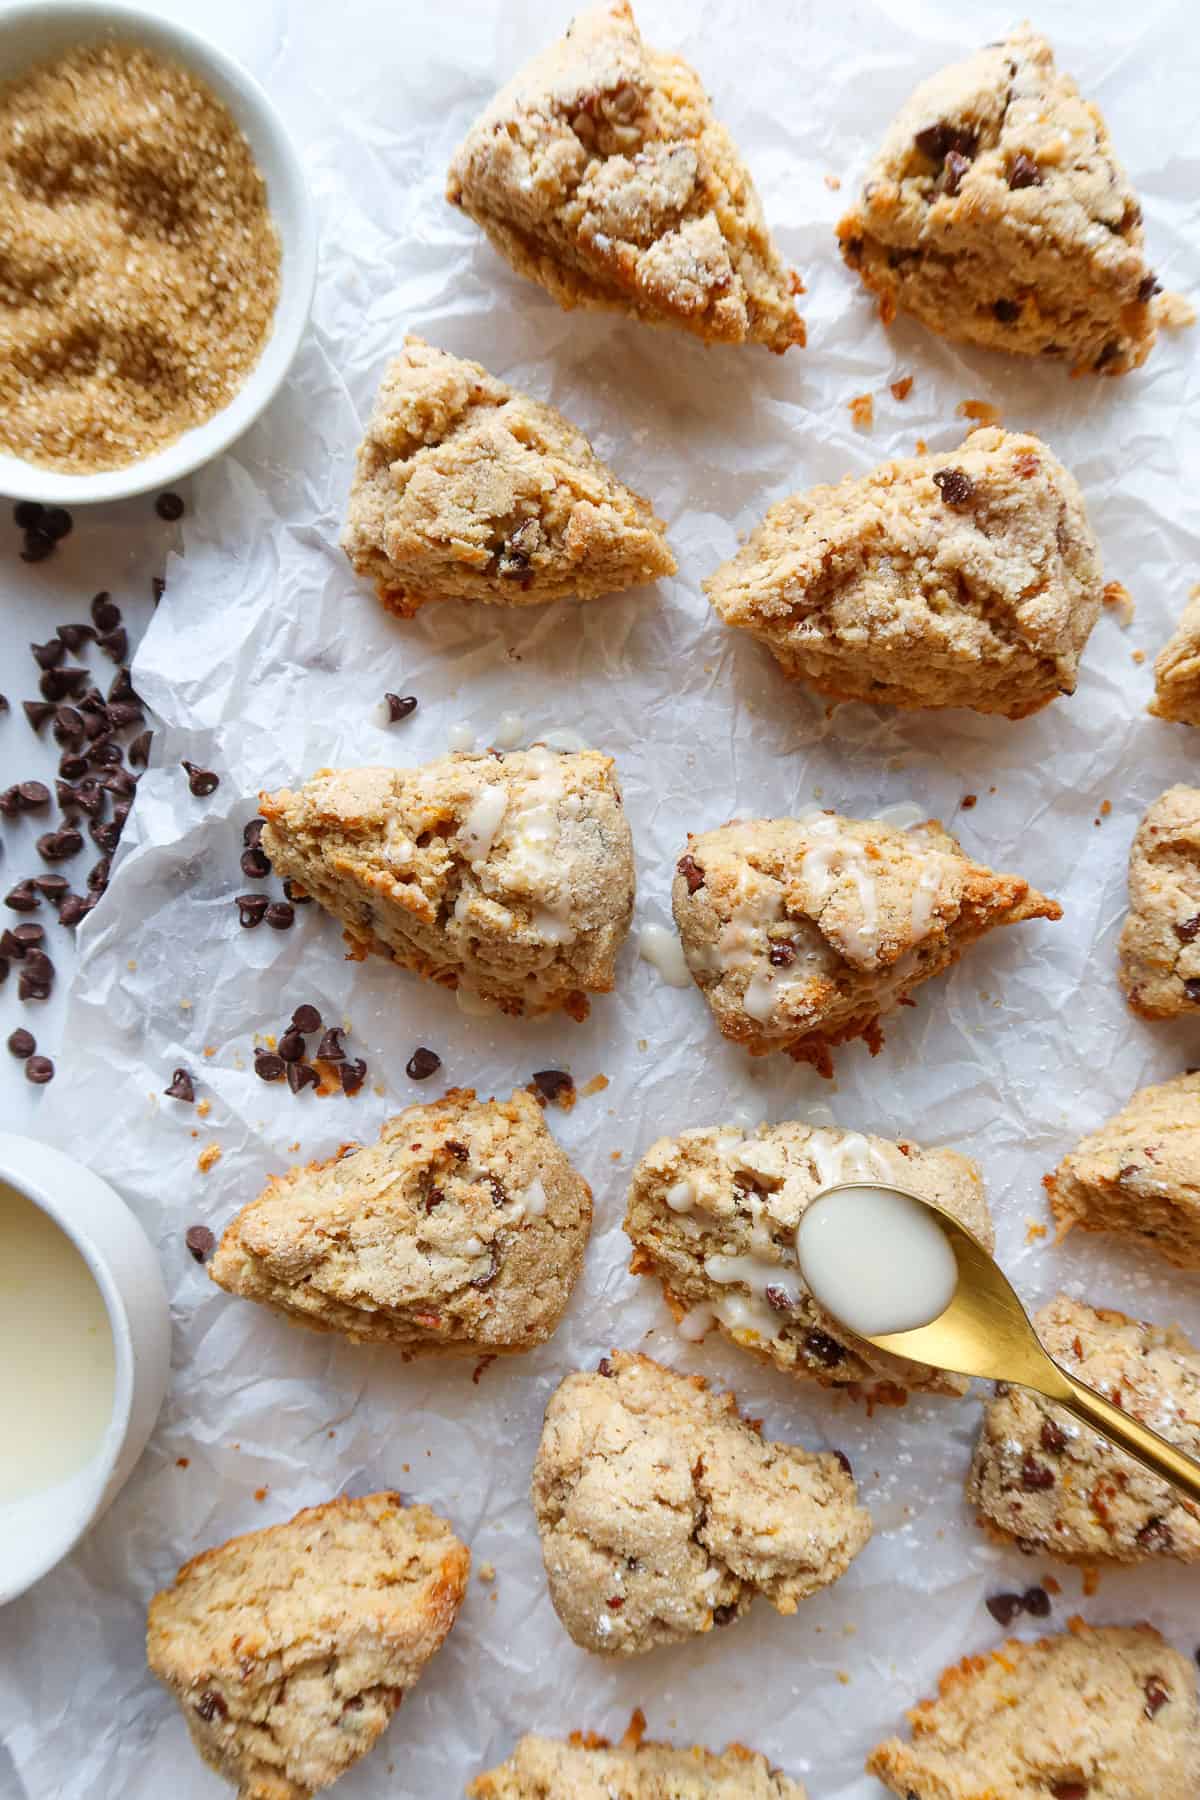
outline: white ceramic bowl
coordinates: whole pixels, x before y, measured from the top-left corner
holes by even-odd
[[[0,452],[0,494],[69,507],[119,499],[168,487],[225,450],[261,413],[281,385],[297,352],[310,312],[317,267],[317,220],[299,157],[265,91],[237,63],[189,29],[134,7],[100,0],[29,0],[0,9],[0,83],[13,78],[34,62],[108,35],[137,43],[182,64],[207,83],[229,109],[249,143],[267,184],[269,206],[281,243],[281,288],[271,332],[260,359],[226,408],[154,454],[119,469],[87,475],[56,472]]]
[[[66,1556],[114,1499],[139,1458],[163,1403],[170,1366],[170,1314],[158,1259],[142,1227],[108,1184],[83,1166],[34,1139],[0,1133],[0,1178],[33,1202],[57,1224],[83,1256],[103,1297],[111,1327],[115,1352],[114,1406],[104,1437],[92,1459],[75,1476],[29,1498],[0,1505],[0,1606],[17,1597]]]

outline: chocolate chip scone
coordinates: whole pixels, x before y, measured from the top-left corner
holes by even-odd
[[[364,1342],[396,1345],[408,1357],[445,1352],[513,1353],[531,1349],[554,1333],[581,1270],[591,1222],[591,1191],[547,1130],[542,1109],[528,1092],[516,1091],[508,1101],[477,1102],[472,1090],[453,1090],[432,1105],[415,1105],[385,1122],[375,1146],[346,1145],[333,1158],[271,1179],[264,1193],[241,1210],[226,1229],[208,1271],[222,1289],[270,1306],[292,1322]]]
[[[989,428],[972,432],[957,451],[891,460],[866,475],[792,496],[773,506],[741,550],[703,584],[723,623],[746,630],[766,645],[786,675],[835,698],[915,708],[967,707],[1019,720],[1075,689],[1079,659],[1102,606],[1102,565],[1078,484],[1037,437]]]
[[[1162,719],[1200,727],[1200,594],[1196,594],[1187,604],[1172,635],[1157,655],[1154,666],[1155,694],[1148,708],[1151,714]]]
[[[1000,1384],[985,1414],[967,1484],[967,1498],[978,1508],[980,1524],[1028,1549],[1076,1561],[1151,1562],[1168,1556],[1184,1562],[1200,1561],[1200,1507],[1059,1407],[1028,1390]],[[1093,1308],[1060,1295],[1036,1315],[1035,1326],[1048,1351],[1074,1375],[1195,1457],[1200,1451],[1200,1353],[1180,1332]]]
[[[584,1649],[611,1656],[634,1656],[734,1621],[762,1594],[781,1614],[793,1614],[800,1601],[837,1580],[870,1538],[871,1524],[843,1458],[768,1440],[738,1413],[733,1395],[712,1393],[703,1378],[675,1373],[640,1355],[615,1350],[594,1372],[568,1375],[551,1398],[533,1473],[532,1494],[552,1603],[569,1636]]]
[[[1062,1235],[1076,1224],[1086,1230],[1117,1233],[1152,1250],[1180,1268],[1200,1268],[1200,1074],[1191,1073],[1136,1091],[1123,1109],[1069,1152],[1044,1182]]]
[[[447,987],[466,986],[514,1016],[563,1010],[578,1020],[588,1015],[588,993],[606,993],[613,987],[616,956],[632,919],[635,883],[632,841],[610,759],[595,751],[561,754],[537,745],[526,752],[451,755],[421,767],[320,770],[299,789],[261,796],[262,843],[275,869],[342,922],[350,955],[360,960],[372,951]]]
[[[239,1791],[240,1800],[302,1800],[331,1784],[371,1748],[452,1627],[466,1589],[471,1556],[447,1523],[424,1506],[405,1506],[399,1496],[386,1492],[305,1509],[285,1524],[244,1535],[193,1558],[150,1603],[146,1652],[151,1669],[178,1699],[199,1755]]]
[[[1058,919],[1062,909],[1017,875],[998,873],[972,860],[936,820],[905,831],[875,820],[851,820],[826,811],[796,819],[738,820],[690,839],[673,881],[672,905],[687,965],[723,1033],[756,1056],[781,1050],[831,1076],[833,1047],[863,1036],[874,1054],[883,1042],[879,1019],[902,1003],[916,985],[950,968],[967,946],[997,927],[1037,918]]]
[[[475,1800],[806,1800],[804,1787],[769,1765],[763,1756],[736,1743],[717,1754],[698,1746],[681,1748],[643,1738],[644,1720],[638,1712],[619,1747],[593,1734],[574,1733],[568,1742],[533,1734],[522,1736],[507,1762],[478,1776],[467,1792]]]
[[[626,0],[613,0],[578,15],[563,38],[528,64],[492,101],[457,151],[448,174],[447,197],[484,229],[495,248],[518,272],[543,286],[562,306],[625,311],[648,323],[673,324],[712,342],[759,342],[779,353],[806,340],[795,302],[803,284],[780,256],[770,236],[752,179],[728,131],[716,120],[699,76],[683,59],[645,46]]]
[[[1029,1642],[1010,1639],[988,1656],[971,1656],[942,1673],[937,1698],[923,1700],[909,1712],[913,1741],[887,1740],[871,1753],[866,1768],[903,1800],[1194,1800],[1200,1789],[1200,1715],[1193,1669],[1150,1625],[1091,1627],[1076,1617],[1065,1634]]]
[[[1129,909],[1119,942],[1119,978],[1132,1010],[1147,1019],[1167,1018],[1200,1011],[1200,788],[1179,784],[1167,790],[1147,809],[1135,833],[1129,857]]]
[[[538,604],[566,597],[589,599],[675,573],[676,565],[650,503],[623,485],[595,454],[584,435],[554,409],[508,387],[476,363],[458,359],[410,335],[385,374],[358,456],[342,544],[357,573],[373,580],[382,603],[400,616],[410,616],[430,600],[464,599],[509,606]]]
[[[656,1277],[684,1335],[699,1339],[714,1325],[736,1344],[770,1360],[785,1373],[832,1386],[888,1386],[956,1394],[967,1391],[965,1379],[892,1357],[852,1334],[819,1307],[801,1277],[795,1246],[796,1229],[803,1213],[821,1191],[841,1181],[879,1181],[900,1186],[943,1206],[990,1249],[994,1236],[980,1175],[973,1161],[955,1151],[796,1121],[760,1126],[749,1134],[731,1126],[692,1129],[654,1143],[633,1171],[624,1227],[634,1246],[631,1270]]]
[[[1068,361],[1075,370],[1120,375],[1143,363],[1154,342],[1161,309],[1153,300],[1160,287],[1145,258],[1141,205],[1114,154],[1102,115],[1055,66],[1053,51],[1045,39],[1023,24],[1007,37],[922,83],[896,117],[868,171],[860,199],[837,226],[843,257],[880,301],[885,322],[900,308],[953,341]]]

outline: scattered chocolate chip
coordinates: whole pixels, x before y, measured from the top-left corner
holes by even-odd
[[[1194,1002],[1200,1002],[1200,978],[1192,977],[1185,980],[1183,985],[1187,998]]]
[[[14,785],[0,793],[0,815],[11,818],[17,816],[21,809],[18,788]]]
[[[6,929],[0,935],[0,956],[4,957],[7,961],[23,959],[26,952],[26,946],[17,935],[17,931]]]
[[[188,775],[190,792],[196,797],[206,797],[215,792],[219,785],[219,778],[215,773],[185,759],[180,764]]]
[[[919,150],[933,162],[942,162],[951,150],[969,161],[974,157],[978,141],[975,132],[954,126],[946,121],[941,121],[916,133],[914,140]]]
[[[1036,162],[1023,151],[1013,159],[1009,166],[1007,181],[1010,190],[1019,190],[1042,185],[1043,181],[1042,171]]]
[[[39,679],[39,691],[44,699],[56,705],[66,699],[76,697],[88,682],[88,671],[83,668],[60,667],[47,670]]]
[[[152,731],[146,730],[133,739],[130,743],[128,749],[128,759],[131,766],[136,767],[147,767],[149,752],[152,737]]]
[[[853,1478],[853,1468],[850,1460],[846,1454],[839,1449],[834,1449],[831,1453],[835,1458],[847,1476]]]
[[[715,1606],[712,1614],[714,1626],[722,1627],[733,1621],[738,1615],[738,1607],[734,1602]]]
[[[26,1060],[36,1052],[36,1041],[32,1033],[23,1028],[17,1028],[9,1036],[7,1040],[7,1046],[12,1055],[22,1060]]]
[[[770,942],[768,953],[768,959],[771,965],[777,967],[788,967],[795,961],[796,953],[796,945],[788,940],[779,940]]]
[[[948,468],[937,471],[933,476],[933,481],[938,488],[944,503],[953,508],[964,506],[972,497],[974,490],[974,482],[962,469]]]
[[[267,912],[269,903],[266,896],[258,893],[248,893],[236,897],[235,903],[239,911],[239,924],[245,929],[252,929],[261,923]]]
[[[89,834],[96,845],[105,855],[110,855],[116,850],[121,834],[122,821],[116,818],[107,822],[93,819],[89,825]]]
[[[1169,1525],[1162,1518],[1153,1518],[1136,1533],[1136,1540],[1139,1545],[1148,1550],[1158,1553],[1170,1551],[1174,1543],[1173,1534]]]
[[[1191,943],[1200,931],[1200,914],[1196,914],[1181,922],[1174,924],[1173,928],[1176,935],[1182,943]]]
[[[156,605],[160,602],[166,590],[166,581],[164,577],[154,577],[151,584],[153,601]]]
[[[950,197],[956,196],[960,189],[962,180],[971,166],[970,159],[955,150],[949,150],[946,155],[943,168],[943,191]]]
[[[25,1062],[25,1075],[27,1080],[36,1085],[43,1085],[47,1083],[54,1077],[55,1067],[51,1059],[41,1055],[33,1055]]]
[[[27,879],[14,886],[5,897],[5,903],[11,910],[19,912],[32,912],[40,906],[40,898],[34,891],[31,880]]]
[[[157,496],[155,503],[155,510],[158,517],[167,522],[174,522],[180,519],[183,515],[185,508],[182,498],[174,492],[165,492]]]
[[[219,1693],[209,1690],[202,1694],[194,1709],[205,1723],[212,1721],[214,1717],[226,1718],[228,1712],[227,1705]],[[208,1248],[212,1248],[212,1234],[205,1232],[210,1241]],[[203,1250],[196,1260],[203,1260]],[[192,1228],[192,1230],[203,1230],[206,1228]],[[188,1247],[192,1248],[190,1241]]]
[[[64,703],[55,709],[52,732],[56,742],[63,748],[73,747],[79,744],[85,736],[85,718],[76,708]]]
[[[69,535],[73,527],[73,516],[64,508],[51,506],[44,508],[39,527],[57,542]]]
[[[39,526],[44,512],[43,503],[27,500],[15,502],[13,509],[13,520],[19,529],[26,530]]]
[[[34,779],[17,784],[17,791],[21,810],[26,811],[40,810],[49,805],[51,796],[49,788],[41,782]]]
[[[1056,1484],[1054,1472],[1031,1456],[1026,1456],[1021,1467],[1021,1485],[1027,1491],[1032,1492],[1048,1490]]]
[[[109,882],[110,872],[110,862],[108,858],[102,858],[92,868],[86,877],[88,890],[97,895],[105,891]]]
[[[6,954],[22,956],[43,943],[45,938],[44,928],[36,922],[22,923],[13,929],[4,931],[2,942],[7,943]]]
[[[1145,1684],[1146,1701],[1144,1711],[1147,1719],[1153,1719],[1171,1697],[1169,1690],[1165,1687],[1159,1678],[1151,1676]]]
[[[282,885],[286,898],[295,905],[306,905],[312,903],[312,896],[297,889],[291,878],[285,878]]]
[[[1022,1602],[1025,1612],[1030,1616],[1036,1618],[1047,1618],[1051,1611],[1051,1600],[1046,1590],[1040,1586],[1032,1586],[1022,1595]]]
[[[89,766],[86,758],[72,751],[60,758],[59,767],[59,774],[70,781],[78,780],[87,774]]]
[[[41,644],[31,642],[30,649],[35,661],[42,670],[52,669],[62,663],[66,653],[66,646],[57,636]]]
[[[39,854],[46,862],[55,862],[67,859],[74,855],[82,848],[83,840],[81,833],[71,826],[66,826],[61,829],[44,834],[37,839],[36,846]]]
[[[705,879],[704,872],[690,854],[686,854],[677,861],[677,872],[684,877],[689,893],[694,893],[704,886]]]
[[[262,1048],[255,1050],[255,1073],[264,1081],[273,1082],[283,1078],[286,1066],[282,1056]]]
[[[248,879],[265,880],[272,872],[272,864],[264,851],[258,847],[249,847],[241,853],[240,866],[242,872]]]
[[[91,619],[98,631],[111,631],[121,624],[121,611],[112,600],[111,595],[108,591],[101,591],[94,596],[90,604]]]
[[[188,1070],[184,1068],[177,1068],[173,1072],[170,1084],[164,1091],[166,1096],[188,1103],[195,1103],[195,1093],[193,1080]]]
[[[1006,298],[1000,298],[995,301],[992,308],[993,314],[998,323],[1007,325],[1014,324],[1019,320],[1021,313],[1021,306],[1019,302]]]
[[[122,702],[127,701],[142,704],[133,687],[128,667],[121,666],[117,670],[108,688],[107,697],[109,702]]]
[[[95,631],[92,626],[81,622],[68,622],[57,627],[57,634],[67,650],[72,654],[76,654],[89,642],[95,639]]]
[[[144,716],[141,706],[134,701],[109,701],[106,706],[107,724],[115,731],[123,730],[136,723],[140,723]]]
[[[426,1047],[417,1047],[406,1065],[406,1074],[411,1080],[420,1081],[427,1079],[436,1073],[442,1066],[441,1059],[436,1053]]]
[[[282,931],[290,928],[294,921],[294,909],[288,901],[277,901],[269,904],[264,915],[269,926],[276,930]]]
[[[414,696],[399,696],[393,693],[387,692],[383,697],[388,710],[389,723],[397,723],[410,716],[418,708],[418,699]]]
[[[32,528],[26,531],[20,556],[22,561],[31,564],[42,562],[52,554],[55,546],[55,539],[47,532],[38,528]]]
[[[565,1099],[574,1094],[575,1085],[573,1076],[567,1071],[553,1069],[534,1071],[530,1082],[537,1091],[538,1096],[548,1103],[560,1103]]]
[[[1148,273],[1139,284],[1137,291],[1137,298],[1140,303],[1146,303],[1158,293],[1162,291],[1161,284],[1153,273]]]
[[[986,1598],[985,1604],[990,1614],[1002,1627],[1007,1628],[1023,1610],[1023,1600],[1021,1595],[1014,1593],[1000,1593]]]
[[[286,1063],[286,1076],[289,1087],[293,1093],[300,1093],[305,1087],[319,1085],[319,1075],[315,1068],[302,1061]]]
[[[130,802],[137,791],[138,778],[127,769],[115,767],[105,773],[100,779],[100,784],[103,789]]]
[[[614,1370],[610,1357],[604,1356],[600,1360],[597,1366],[597,1372],[602,1376],[606,1378],[614,1378]]]
[[[824,1332],[814,1329],[806,1333],[804,1340],[804,1348],[810,1359],[827,1368],[835,1367],[844,1360],[846,1352],[842,1345]]]
[[[1111,339],[1106,342],[1093,365],[1094,371],[1099,372],[1120,356],[1120,344],[1116,339]]]
[[[49,998],[53,986],[54,972],[50,959],[37,952],[40,966],[33,966],[33,957],[27,958],[18,980],[18,997],[22,1000],[44,1000]]]
[[[1066,1450],[1068,1442],[1067,1434],[1053,1419],[1045,1418],[1040,1429],[1040,1443],[1043,1450],[1054,1455],[1060,1455]]]
[[[29,723],[34,730],[39,732],[46,722],[55,712],[55,703],[44,701],[26,701],[22,703],[25,714]]]
[[[104,805],[104,792],[95,782],[95,776],[86,776],[75,788],[63,781],[57,782],[60,806],[76,808],[93,818],[99,815]]]
[[[73,927],[79,924],[91,909],[94,902],[76,894],[68,894],[63,900],[58,913],[60,923],[66,927]]]
[[[295,1062],[303,1059],[306,1047],[303,1037],[297,1029],[285,1032],[278,1041],[278,1053],[285,1062]]]
[[[242,840],[245,847],[254,848],[259,845],[266,822],[262,817],[255,817],[245,823],[243,827]]]
[[[6,982],[10,969],[9,960],[0,953],[0,983]]]
[[[129,645],[128,634],[122,626],[114,630],[100,633],[97,641],[113,662],[124,663],[128,657]]]
[[[111,736],[111,732],[108,720],[104,712],[99,713],[88,713],[83,723],[83,734],[90,743],[96,743]]]
[[[321,1029],[322,1020],[319,1011],[313,1005],[303,1004],[294,1010],[291,1023],[293,1030],[309,1035]]]
[[[319,1043],[316,1053],[316,1059],[320,1061],[339,1062],[344,1060],[346,1054],[340,1040],[344,1028],[332,1027],[325,1031]]]
[[[78,704],[83,712],[102,715],[106,714],[106,701],[98,688],[91,686],[80,696]]]
[[[363,1059],[343,1060],[339,1065],[339,1075],[343,1092],[348,1096],[352,1096],[358,1092],[364,1084],[367,1073],[367,1065]]]

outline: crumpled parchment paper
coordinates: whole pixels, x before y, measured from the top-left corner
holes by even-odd
[[[902,320],[888,333],[836,255],[832,226],[893,110],[923,74],[1004,30],[1004,7],[877,0],[837,7],[643,0],[642,30],[696,62],[748,158],[782,247],[804,274],[810,347],[785,356],[715,348],[603,314],[568,315],[509,271],[441,195],[450,151],[494,87],[567,23],[568,6],[282,1],[255,18],[256,65],[305,150],[324,233],[314,325],[286,391],[259,428],[194,483],[183,547],[133,673],[162,723],[108,897],[86,926],[57,1084],[46,1090],[38,1129],[113,1181],[157,1240],[173,1299],[170,1399],[136,1477],[76,1555],[0,1618],[0,1737],[31,1800],[196,1800],[225,1791],[188,1748],[183,1718],[144,1667],[146,1601],[192,1553],[336,1494],[391,1484],[445,1512],[496,1582],[473,1581],[459,1624],[375,1752],[344,1779],[341,1795],[451,1799],[525,1729],[620,1731],[639,1702],[655,1736],[758,1746],[823,1800],[868,1800],[862,1759],[950,1660],[998,1640],[983,1597],[1057,1574],[1055,1621],[1151,1619],[1186,1650],[1196,1641],[1193,1573],[1111,1573],[1083,1600],[1079,1572],[989,1548],[961,1498],[979,1397],[876,1411],[786,1381],[730,1347],[684,1344],[651,1284],[630,1276],[620,1222],[631,1164],[659,1134],[727,1118],[786,1118],[828,1105],[838,1123],[957,1146],[982,1162],[1004,1259],[1030,1301],[1057,1289],[1200,1332],[1200,1284],[1162,1263],[1075,1235],[1060,1251],[1026,1231],[1046,1218],[1040,1177],[1137,1086],[1197,1060],[1196,1026],[1143,1025],[1126,1010],[1114,976],[1128,845],[1139,812],[1170,782],[1192,778],[1200,737],[1145,717],[1152,658],[1200,571],[1195,473],[1200,446],[1196,340],[1164,336],[1145,370],[1115,383],[954,349]],[[616,756],[639,859],[638,923],[669,923],[668,880],[687,830],[821,802],[857,816],[911,798],[993,866],[1019,869],[1064,903],[1064,920],[998,933],[888,1024],[884,1054],[845,1049],[832,1085],[781,1058],[753,1063],[719,1039],[698,992],[668,988],[628,942],[614,993],[582,1024],[470,1018],[444,993],[379,963],[346,963],[336,926],[309,905],[288,934],[237,927],[241,830],[258,793],[326,764],[428,760],[464,719],[484,747],[507,710],[524,715],[524,741],[566,727]],[[1128,631],[1106,613],[1086,653],[1078,694],[1027,722],[825,706],[781,679],[764,651],[716,625],[698,585],[776,497],[913,448],[954,446],[968,428],[955,408],[973,397],[1046,438],[1081,479],[1107,562],[1138,604]],[[546,1066],[610,1084],[549,1122],[596,1190],[596,1221],[584,1278],[554,1340],[473,1380],[470,1360],[439,1367],[308,1335],[216,1291],[183,1248],[188,1225],[222,1226],[270,1172],[373,1135],[386,1115],[455,1083],[502,1095]],[[560,1378],[618,1344],[730,1384],[770,1434],[847,1451],[877,1524],[874,1540],[843,1581],[784,1620],[760,1602],[747,1621],[687,1646],[612,1666],[573,1647],[548,1602],[527,1488],[544,1404]],[[679,578],[608,601],[516,612],[433,606],[411,624],[388,619],[336,545],[359,430],[386,360],[410,328],[559,406],[667,520]],[[1153,262],[1168,287],[1200,288],[1200,44],[1189,5],[1045,4],[1038,20],[1107,117],[1143,198]],[[255,1035],[277,1032],[302,1000],[349,1026],[370,1078],[355,1100],[264,1086],[252,1072]],[[161,1098],[176,1064],[192,1068],[209,1117]],[[414,718],[385,730],[376,711],[384,689],[420,696]],[[443,1056],[442,1075],[418,1088],[403,1071],[418,1043]],[[189,796],[182,756],[220,772],[212,799]],[[846,404],[875,395],[875,429],[855,431]]]

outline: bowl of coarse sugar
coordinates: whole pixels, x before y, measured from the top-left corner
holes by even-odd
[[[31,2],[0,9],[0,495],[67,507],[163,489],[222,452],[260,415],[287,375],[309,318],[317,264],[317,221],[299,157],[266,93],[238,64],[191,30],[124,4]]]

